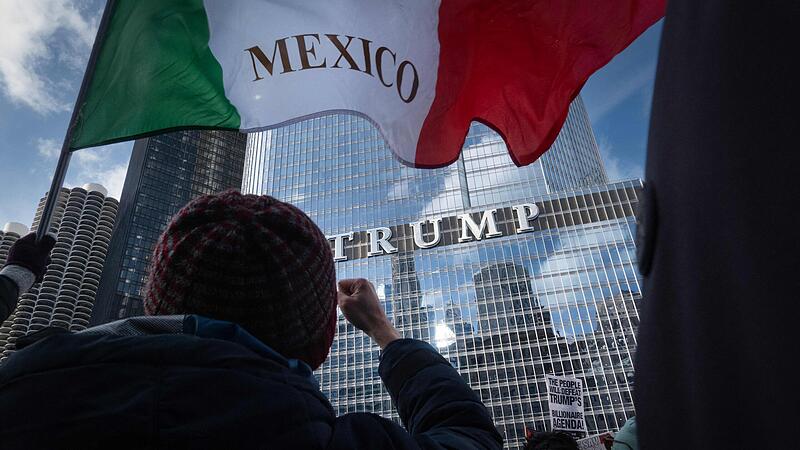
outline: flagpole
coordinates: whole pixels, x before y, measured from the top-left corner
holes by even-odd
[[[106,5],[96,36],[78,94],[66,132],[55,171],[40,218],[36,233],[37,241],[41,240],[49,230],[53,215],[60,191],[63,185],[71,157],[70,144],[74,127],[87,91],[93,77],[96,63],[110,20],[111,15],[117,0],[107,0]]]

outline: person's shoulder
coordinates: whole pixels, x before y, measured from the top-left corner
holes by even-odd
[[[198,447],[207,448],[209,440],[218,443],[225,438],[229,446],[253,448],[255,441],[274,448],[292,448],[285,443],[297,441],[304,443],[296,448],[318,448],[327,441],[335,418],[328,402],[310,380],[291,375],[289,369],[234,342],[182,334],[164,334],[125,336],[95,333],[63,333],[49,336],[13,354],[0,370],[0,410],[20,412],[19,398],[46,398],[53,404],[44,409],[39,402],[25,402],[24,419],[14,422],[15,430],[24,430],[25,422],[35,417],[42,429],[63,431],[65,435],[85,437],[86,433],[58,428],[65,417],[90,417],[107,425],[109,430],[126,429],[138,437],[152,430],[152,423],[158,423],[161,439],[187,438],[181,448],[195,441]],[[223,438],[219,436],[247,429],[246,435]],[[119,436],[105,435],[100,442],[113,442]],[[173,441],[162,441],[164,448],[176,446]],[[199,441],[210,430],[217,430],[212,436]],[[183,419],[175,422],[176,413]],[[53,448],[51,444],[36,448]],[[80,401],[64,401],[78,397]]]
[[[260,373],[269,372],[279,372],[283,369],[279,364],[264,358],[236,343],[181,334],[127,335],[59,332],[49,334],[10,355],[0,369],[0,380],[33,373],[92,365],[131,365],[168,367],[175,366],[203,368],[222,367]]]

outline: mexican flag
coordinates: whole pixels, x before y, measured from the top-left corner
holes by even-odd
[[[69,142],[72,150],[136,138],[176,129],[207,128],[253,132],[332,112],[350,112],[368,117],[378,128],[400,161],[418,167],[440,167],[457,159],[472,120],[487,124],[503,137],[516,164],[529,165],[550,147],[566,118],[569,104],[589,77],[663,15],[666,0],[111,0],[97,41],[93,63],[88,70],[85,94],[79,100]]]

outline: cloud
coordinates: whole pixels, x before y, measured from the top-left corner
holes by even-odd
[[[413,171],[416,170],[403,165],[400,170],[399,180],[392,182],[392,185],[387,195],[387,200],[403,200],[409,196],[412,181]]]
[[[610,181],[614,181],[633,178],[643,178],[644,174],[644,169],[642,165],[621,160],[613,153],[613,146],[609,141],[607,137],[603,135],[598,135],[598,146],[603,160],[607,175]]]
[[[594,294],[584,297],[594,271],[586,267],[586,261],[602,261],[615,258],[611,254],[619,254],[621,259],[623,253],[629,252],[626,260],[634,259],[634,250],[620,249],[620,245],[629,239],[628,225],[624,219],[616,219],[601,231],[589,229],[578,229],[573,233],[559,236],[554,250],[548,254],[546,259],[540,263],[538,274],[532,278],[532,285],[539,303],[551,311],[554,328],[559,335],[569,337],[595,332],[596,320],[596,307],[602,300],[594,298]],[[621,287],[617,284],[611,287],[611,296],[620,292]],[[615,246],[617,251],[609,253]],[[603,268],[597,273],[602,274]],[[610,294],[604,293],[606,297]]]
[[[589,114],[593,122],[598,123],[610,112],[616,107],[629,98],[641,92],[654,78],[656,63],[652,62],[641,66],[634,71],[627,72],[624,77],[616,80],[612,83],[606,83],[607,89],[598,89],[599,97],[591,102],[587,102],[587,105],[592,107]],[[649,113],[649,108],[644,112]],[[646,103],[649,105],[649,98]]]
[[[36,144],[38,154],[46,160],[51,160],[55,159],[59,156],[60,150],[60,144],[54,139],[38,138]]]
[[[80,150],[74,153],[72,165],[69,170],[68,185],[75,186],[81,186],[88,183],[95,183],[103,185],[108,191],[108,196],[120,199],[127,171],[131,148],[131,143],[122,143],[107,146]]]
[[[0,5],[0,88],[5,96],[15,103],[27,106],[41,114],[68,111],[74,99],[65,97],[63,93],[72,91],[66,88],[80,72],[89,52],[98,22],[98,17],[89,18],[82,14],[74,0],[4,0]],[[47,73],[59,75],[52,76]]]
[[[429,201],[426,204],[419,215],[423,218],[427,216],[440,215],[445,211],[452,209],[453,204],[451,202],[448,208],[448,197],[455,197],[454,192],[445,190],[447,186],[457,186],[460,184],[459,175],[456,170],[452,170],[446,177],[445,181],[440,193]]]
[[[99,148],[94,148],[78,151],[76,151],[73,155],[78,164],[83,165],[89,165],[103,160],[107,158],[107,154],[106,149],[101,147]]]
[[[127,171],[127,164],[118,164],[106,170],[97,173],[96,178],[98,182],[107,188],[109,196],[119,199],[121,195]]]

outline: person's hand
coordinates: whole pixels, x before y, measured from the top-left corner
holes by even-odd
[[[16,241],[10,248],[6,262],[7,266],[14,265],[22,267],[32,272],[35,276],[37,282],[41,282],[48,266],[51,262],[50,253],[56,243],[56,239],[50,234],[45,235],[41,241],[37,242],[35,233],[30,233]]]
[[[361,278],[359,279],[347,279],[339,281],[338,304],[345,318],[353,325],[366,333],[383,349],[391,342],[402,337],[388,318],[381,307],[380,302],[373,286],[368,280]]]

